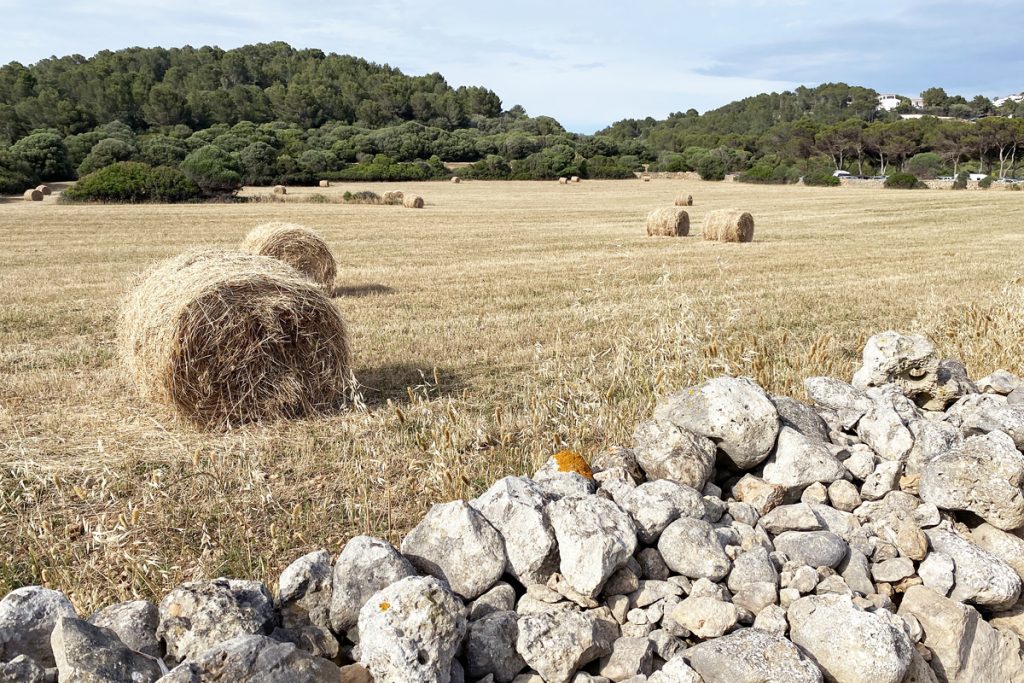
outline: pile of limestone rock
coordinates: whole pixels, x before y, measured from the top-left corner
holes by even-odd
[[[259,582],[225,579],[185,583],[155,605],[142,600],[114,605],[81,620],[63,594],[37,586],[15,590],[0,605],[0,681],[103,681],[193,683],[202,681],[563,682],[574,681],[923,683],[933,681],[1024,681],[1020,637],[1024,637],[1024,604],[1019,602],[1024,565],[1024,381],[1002,370],[973,383],[959,362],[939,359],[927,339],[886,332],[870,339],[852,384],[822,376],[805,381],[812,405],[767,393],[747,378],[718,378],[667,397],[635,432],[633,447],[613,449],[588,463],[572,451],[554,455],[533,477],[504,477],[475,500],[435,505],[397,548],[371,536],[352,538],[334,561],[325,550],[305,555],[282,572],[276,598]]]

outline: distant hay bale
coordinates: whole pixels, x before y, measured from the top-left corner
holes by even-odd
[[[569,180],[567,177],[559,177],[558,182],[561,184],[568,184]]]
[[[385,191],[382,196],[382,202],[386,204],[398,204],[402,203],[404,196],[403,192],[399,191]]]
[[[453,176],[450,181],[453,184],[457,184],[461,183],[461,178],[457,176]]]
[[[687,195],[685,196],[680,196],[676,198],[675,203],[676,206],[693,206],[693,200],[692,195]]]
[[[570,178],[570,182],[575,183],[579,183],[580,181],[580,177],[578,176],[573,176]]]
[[[688,213],[684,209],[672,206],[654,210],[649,213],[646,220],[647,236],[688,236],[690,226]]]
[[[319,183],[319,187],[324,188],[329,188],[330,186],[330,181],[326,180],[320,180]]]
[[[243,240],[239,250],[246,253],[274,258],[287,264],[318,285],[329,295],[333,291],[336,272],[336,261],[327,243],[317,232],[305,226],[283,222],[270,222],[254,227]]]
[[[703,227],[703,236],[705,240],[728,242],[752,242],[754,230],[754,220],[750,213],[732,209],[710,211],[705,215]]]
[[[44,194],[39,190],[34,188],[25,191],[23,196],[26,201],[43,201]]]
[[[273,189],[273,194],[287,194],[287,188],[282,185],[275,185]]]
[[[424,202],[423,198],[417,195],[410,195],[403,198],[403,206],[407,208],[411,208],[420,209],[424,208]]]
[[[48,185],[42,184],[37,186],[36,190],[40,192],[45,196],[49,196],[53,193],[51,189]]]
[[[160,263],[148,272],[123,304],[117,330],[119,352],[130,377],[145,398],[174,409],[180,415],[205,426],[230,426],[247,422],[297,416],[334,407],[342,402],[348,388],[350,354],[346,326],[332,302],[314,285],[289,266],[271,258],[233,251],[193,251]]]
[[[642,181],[645,182],[649,182],[651,181],[651,177],[648,175],[643,175],[642,177]]]

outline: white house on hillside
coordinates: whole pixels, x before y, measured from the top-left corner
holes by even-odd
[[[880,94],[878,97],[878,107],[887,111],[891,111],[897,108],[900,103],[900,97],[896,94]]]
[[[1018,103],[1024,101],[1024,93],[1020,93],[1022,94],[1010,95],[1003,97],[997,97],[992,100],[993,104],[997,107],[1002,105],[1007,102],[1016,102]]]

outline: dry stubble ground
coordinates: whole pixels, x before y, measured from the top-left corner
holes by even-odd
[[[310,203],[164,206],[75,206],[13,202],[0,205],[0,590],[40,582],[67,591],[81,611],[130,596],[156,597],[183,580],[220,575],[259,578],[273,585],[281,568],[304,552],[324,546],[335,554],[350,535],[371,532],[397,541],[431,503],[476,494],[501,475],[528,472],[563,445],[588,455],[625,441],[660,395],[722,373],[751,375],[772,391],[802,396],[801,379],[825,373],[848,377],[867,335],[889,328],[930,333],[945,353],[964,358],[975,377],[1000,367],[1024,373],[1024,235],[1021,193],[821,189],[660,180],[649,182],[395,184],[427,198],[427,209]],[[256,426],[225,434],[202,433],[139,401],[120,374],[113,352],[116,308],[134,274],[151,262],[199,244],[234,246],[251,226],[272,219],[312,225],[327,237],[340,262],[337,304],[349,322],[365,406],[327,417]],[[755,213],[755,244],[729,245],[644,236],[644,215],[683,193],[693,193],[692,232],[698,234],[705,210],[735,206]],[[327,190],[292,190],[289,198],[367,188],[338,186]]]

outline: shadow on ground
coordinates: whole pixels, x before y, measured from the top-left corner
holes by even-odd
[[[425,392],[431,399],[455,394],[463,390],[464,384],[460,376],[449,369],[431,366],[406,365],[390,365],[362,368],[355,373],[361,388],[363,398],[367,405],[374,406],[383,404],[390,400],[397,403],[408,403],[410,389],[416,394],[422,396]]]
[[[362,285],[341,286],[335,288],[332,294],[333,297],[363,297],[379,295],[388,295],[396,293],[395,288],[380,284],[364,284]]]

